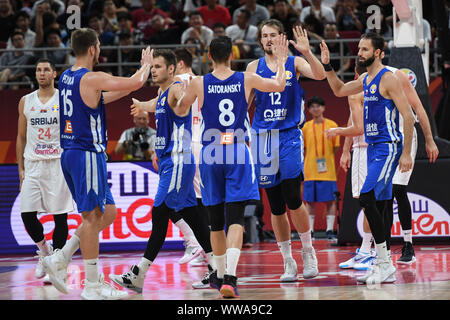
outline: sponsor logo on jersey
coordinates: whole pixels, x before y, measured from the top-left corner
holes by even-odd
[[[71,122],[70,120],[66,120],[66,122],[64,132],[67,133],[73,133]]]

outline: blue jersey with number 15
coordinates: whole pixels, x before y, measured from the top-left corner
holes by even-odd
[[[82,100],[80,92],[80,83],[81,79],[89,70],[84,68],[74,71],[69,67],[61,76],[59,80],[60,125],[61,147],[64,149],[74,149],[90,151],[99,153],[105,151],[107,147],[107,139],[106,124],[105,107],[102,94],[96,109],[89,107]]]

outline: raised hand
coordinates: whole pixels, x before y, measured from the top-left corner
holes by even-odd
[[[292,40],[289,41],[297,50],[303,54],[307,54],[310,50],[310,46],[308,38],[307,31],[301,27],[299,26],[295,26],[297,27],[293,28],[293,33],[295,38],[295,42]]]
[[[330,62],[330,55],[329,50],[325,42],[325,41],[322,40],[321,44],[320,42],[321,56],[321,62],[324,64],[329,64]]]
[[[153,65],[153,49],[149,48],[151,47],[149,45],[146,49],[142,49],[141,61],[141,65],[143,65],[147,64],[151,66]]]
[[[285,34],[280,34],[280,36],[275,39],[274,42],[273,51],[273,55],[277,58],[277,62],[284,65],[286,63],[288,55],[289,50],[288,47],[288,42],[287,38]]]

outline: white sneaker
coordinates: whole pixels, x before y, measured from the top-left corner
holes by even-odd
[[[367,271],[371,269],[375,264],[377,260],[377,257],[376,252],[373,251],[372,253],[367,256],[358,263],[355,264],[353,268],[356,270],[361,271]]]
[[[309,279],[314,277],[318,275],[319,273],[318,268],[318,264],[314,248],[310,248],[312,249],[310,251],[303,249],[302,248],[303,267],[304,265],[303,272],[303,278],[305,279]]]
[[[189,241],[186,241],[186,247],[185,252],[182,258],[178,261],[180,263],[178,264],[183,264],[189,262],[194,259],[198,257],[201,253],[203,251],[201,247],[200,247],[198,243],[194,243]]]
[[[121,275],[117,275],[111,274],[109,276],[110,279],[119,285],[125,288],[130,289],[138,293],[142,293],[143,286],[145,278],[145,275],[140,275],[140,271],[138,266],[135,265],[131,266],[130,271]]]
[[[48,274],[46,274],[42,279],[42,280],[45,285],[52,284],[51,282]]]
[[[200,267],[205,266],[207,265],[207,261],[206,256],[203,250],[202,250],[201,254],[194,259],[189,262],[188,265],[194,267]]]
[[[393,265],[392,262],[388,261],[380,262],[380,260],[375,260],[375,263],[371,269],[363,276],[357,278],[357,282],[366,283],[368,284],[391,283],[396,281],[395,273],[396,269]]]
[[[35,276],[38,280],[39,279],[43,278],[46,274],[45,270],[42,264],[42,262],[46,255],[42,251],[38,250],[36,251],[37,255],[38,261],[35,271]],[[46,242],[48,252],[48,256],[49,255],[53,254],[53,249],[51,245],[47,243]]]
[[[210,276],[214,271],[208,264],[208,270],[204,276],[202,280],[192,283],[192,287],[195,289],[201,289],[210,288]]]
[[[98,282],[92,282],[85,280],[81,281],[85,286],[81,295],[82,299],[87,300],[117,300],[129,297],[128,292],[115,289],[111,284],[104,282],[104,275],[100,273],[99,277]]]
[[[370,253],[367,253],[362,251],[358,248],[354,254],[354,256],[348,260],[339,264],[339,268],[343,269],[347,269],[354,268],[355,265],[362,262],[365,258],[370,257]]]
[[[67,294],[68,290],[66,280],[67,282],[67,267],[68,263],[66,260],[62,251],[57,248],[52,255],[44,257],[43,261],[43,265],[47,274],[49,275],[49,279],[56,289],[61,292]]]
[[[297,265],[295,259],[291,258],[288,258],[284,263],[284,273],[280,278],[281,282],[294,282],[298,280],[297,273]]]

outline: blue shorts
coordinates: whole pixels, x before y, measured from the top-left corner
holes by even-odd
[[[303,199],[308,202],[325,202],[337,200],[334,194],[337,190],[337,185],[336,181],[304,181],[303,186]]]
[[[202,148],[199,167],[200,173],[200,182],[203,206],[211,206],[223,203],[237,202],[251,200],[259,200],[259,192],[255,170],[255,166],[252,159],[250,151],[247,145],[243,143],[237,143],[232,145],[226,145],[230,148],[233,148],[234,152],[233,157],[229,157],[230,161],[225,161],[226,157],[231,154],[225,151],[227,147],[223,146],[216,146],[217,150],[222,149],[223,153],[222,163],[213,163],[209,161],[207,153],[211,150],[212,145]]]
[[[367,175],[360,193],[366,193],[374,190],[376,199],[377,201],[386,200],[390,200],[392,197],[392,180],[399,162],[403,147],[401,143],[379,143],[375,144],[372,144],[367,147]]]
[[[155,198],[154,206],[157,207],[165,203],[170,208],[177,212],[187,207],[197,206],[197,201],[194,189],[193,181],[196,170],[193,155],[189,154],[177,154],[177,156],[173,158],[169,156],[163,157],[159,159],[159,182],[157,192]]]
[[[259,186],[262,188],[271,188],[281,183],[281,181],[298,177],[303,171],[303,163],[304,159],[303,148],[303,138],[302,131],[298,127],[280,131],[261,131],[252,137],[252,151],[256,164]]]
[[[104,153],[97,153],[88,151],[73,149],[63,150],[61,157],[61,166],[65,179],[79,212],[86,212],[91,211],[98,206],[103,213],[107,204],[115,204],[114,200],[109,187],[107,179],[107,174],[106,157]]]

